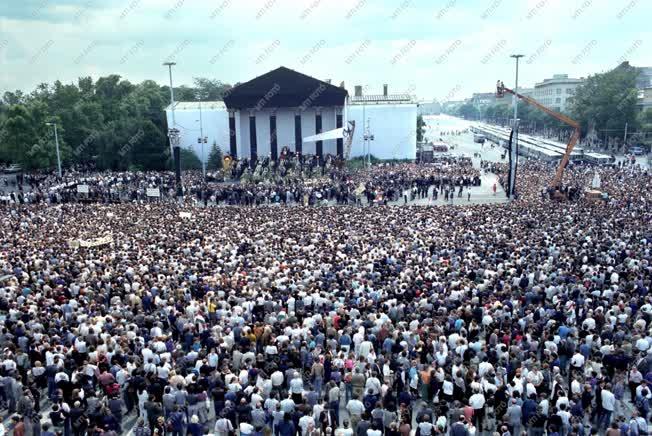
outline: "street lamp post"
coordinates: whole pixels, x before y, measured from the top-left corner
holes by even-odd
[[[515,195],[515,187],[516,173],[518,161],[518,106],[518,83],[519,59],[525,56],[521,54],[514,54],[509,56],[515,59],[516,63],[516,67],[514,97],[514,102],[513,135],[512,146],[510,152],[510,173],[509,196],[510,201],[514,199]]]
[[[177,127],[176,126],[175,115],[175,109],[174,111],[175,104],[173,87],[172,76],[172,66],[176,65],[176,63],[174,62],[164,62],[163,64],[164,66],[168,66],[169,70],[170,93],[171,103],[171,111],[173,128]]]
[[[202,110],[201,103],[201,99],[199,102],[199,114],[200,132],[200,136],[198,140],[201,145],[201,153],[202,171],[202,175],[204,182],[206,179],[206,173],[205,150],[204,145],[207,141],[207,138],[204,137],[203,132]]]
[[[172,76],[172,67],[177,63],[168,61],[163,63],[163,65],[168,67],[169,71],[171,107],[172,123],[172,127],[168,129],[168,136],[170,141],[170,145],[172,149],[174,165],[175,165],[175,170],[177,190],[177,196],[182,198],[183,192],[181,178],[180,155],[180,150],[179,146],[180,140],[179,135],[179,131],[176,127],[175,112],[175,104],[173,87]]]
[[[60,150],[59,146],[57,128],[57,124],[53,122],[47,122],[46,125],[50,126],[54,126],[55,143],[56,147],[57,162],[58,170],[58,177],[61,178],[62,176],[62,171],[60,155]]]
[[[373,134],[370,133],[370,119],[367,119],[366,129],[365,130],[363,138],[366,145],[367,155],[365,161],[366,159],[366,166],[371,166],[371,155],[370,150],[371,146],[371,142],[375,139]]]

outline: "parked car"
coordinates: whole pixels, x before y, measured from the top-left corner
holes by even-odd
[[[634,146],[629,148],[629,153],[630,153],[636,156],[640,156],[645,154],[645,150],[643,147],[639,146]]]

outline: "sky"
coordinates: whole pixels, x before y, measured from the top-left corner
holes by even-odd
[[[1,0],[0,5],[0,95],[9,89],[31,92],[38,83],[58,81],[75,84],[78,77],[117,74],[134,83],[150,79],[166,85],[169,79],[165,61],[174,61],[174,86],[191,85],[193,77],[208,77],[232,84],[247,81],[282,65],[337,85],[343,81],[351,93],[355,85],[363,85],[365,94],[380,94],[386,82],[390,93],[410,93],[422,100],[457,100],[470,97],[473,92],[492,92],[499,78],[508,86],[514,85],[515,65],[509,54],[523,54],[519,69],[519,86],[529,87],[555,74],[583,77],[608,70],[625,60],[636,66],[652,66],[652,31],[648,21],[652,13],[651,0]]]

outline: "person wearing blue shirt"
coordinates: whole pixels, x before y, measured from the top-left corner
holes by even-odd
[[[289,413],[285,413],[283,419],[276,427],[276,436],[294,436],[296,433],[296,428],[293,422]]]

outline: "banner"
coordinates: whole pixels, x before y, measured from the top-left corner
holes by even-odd
[[[79,193],[83,193],[88,194],[89,192],[89,186],[85,184],[78,184],[77,187],[77,192]]]
[[[113,238],[110,234],[106,236],[87,240],[80,239],[76,240],[69,240],[68,243],[70,247],[75,248],[86,248],[100,246],[109,244],[113,242]]]
[[[148,188],[147,187],[146,192],[147,197],[160,197],[160,189],[158,188]]]

